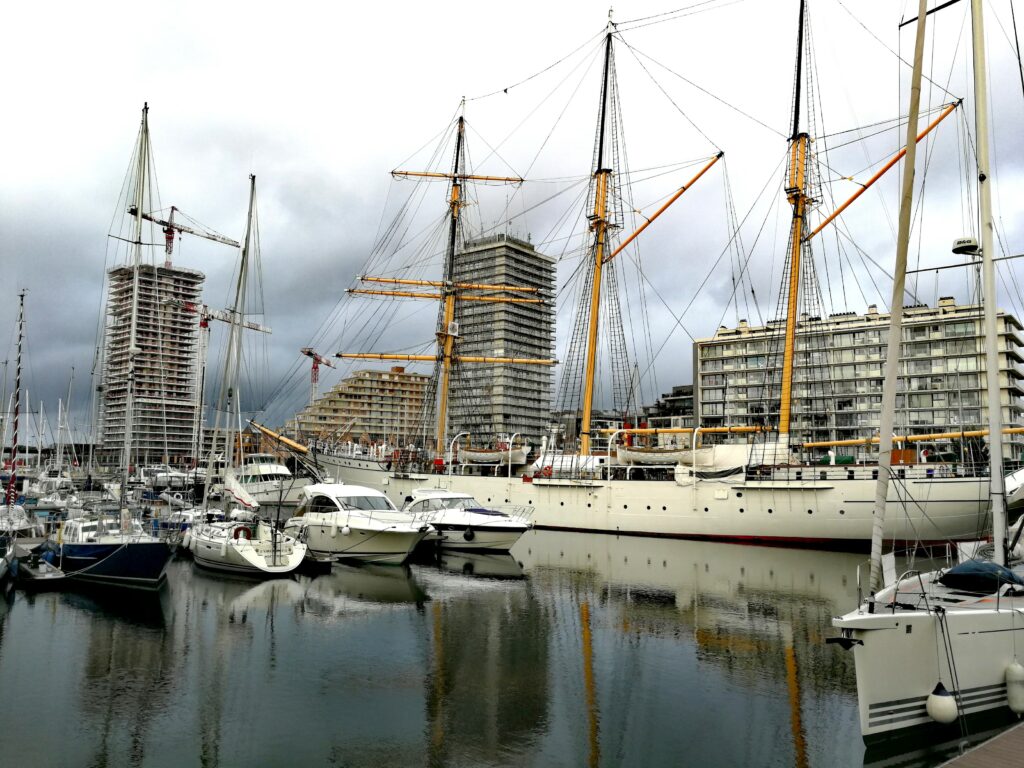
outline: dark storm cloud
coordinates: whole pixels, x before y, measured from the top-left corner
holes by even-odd
[[[257,175],[262,250],[264,323],[273,327],[265,356],[251,363],[252,408],[272,404],[273,420],[282,421],[307,398],[308,363],[297,351],[311,342],[330,355],[343,343],[360,341],[341,300],[370,254],[389,192],[388,172],[444,127],[462,94],[489,93],[542,68],[599,30],[605,16],[584,3],[524,7],[499,17],[493,8],[473,7],[449,21],[422,6],[347,9],[344,19],[304,2],[284,15],[251,8],[242,20],[229,9],[186,5],[170,20],[153,8],[132,9],[145,34],[114,13],[66,7],[68,28],[56,27],[40,52],[13,42],[0,56],[9,72],[17,60],[39,62],[10,84],[11,117],[0,129],[6,169],[0,181],[0,259],[6,268],[0,312],[0,338],[9,357],[17,288],[28,287],[30,387],[53,414],[75,366],[75,412],[80,422],[88,421],[88,383],[101,307],[107,234],[138,125],[140,103],[148,98],[162,206],[175,205],[224,235],[242,237],[249,172]],[[690,335],[704,337],[741,316],[757,323],[752,284],[764,319],[773,315],[784,255],[788,215],[777,175],[760,201],[757,197],[785,152],[789,120],[796,3],[780,1],[739,6],[626,34],[630,43],[766,124],[766,128],[644,60],[674,100],[668,104],[623,46],[618,57],[634,169],[725,150],[727,157],[644,236],[640,249],[644,278],[624,261],[623,281],[632,293],[623,306],[648,312],[646,325],[633,315],[631,333],[658,353],[649,387],[660,392],[690,379]],[[835,3],[812,3],[821,112],[830,131],[872,124],[905,110],[907,73],[897,89],[898,63]],[[501,158],[534,178],[589,173],[597,91],[590,79],[578,88],[579,108],[558,115],[583,70],[549,104],[543,127],[517,132],[500,149]],[[1021,252],[1021,103],[1015,63],[993,20],[989,25],[995,140],[996,205],[1010,252]],[[950,263],[949,242],[961,232],[964,170],[954,161],[966,119],[954,116],[940,129],[926,177],[925,212],[915,244],[923,264]],[[849,247],[841,259],[832,234],[814,245],[822,280],[827,262],[832,285],[830,312],[888,302],[889,282]],[[885,269],[891,269],[898,178],[893,174],[842,217],[843,228]],[[534,92],[525,87],[467,105],[476,159],[509,134],[557,81],[543,80]],[[229,249],[184,238],[174,261],[207,274],[205,301],[213,308],[228,306],[238,253]],[[741,259],[750,256],[737,310],[730,254],[708,275],[731,235],[725,212],[726,172],[739,220],[744,218]],[[857,175],[899,146],[898,131],[829,158],[836,175]],[[381,340],[380,352],[431,342],[434,309],[402,309],[406,321]],[[856,8],[865,25],[907,56],[909,36],[898,46],[898,7]],[[959,49],[960,9],[937,21],[937,56]],[[559,213],[537,208],[515,224],[539,240],[554,229]],[[962,60],[934,76],[956,94],[970,95]],[[945,272],[939,281],[918,281],[921,295],[965,294]],[[559,336],[563,346],[574,315],[565,290],[559,308]],[[21,5],[12,24],[37,28],[44,10]],[[646,2],[615,7],[619,20],[662,11]],[[483,38],[488,45],[457,54],[445,41]],[[823,212],[855,188],[855,183],[834,179],[835,200],[822,200]],[[653,186],[635,201],[645,209],[669,190]],[[478,217],[488,223],[501,206],[483,200]],[[569,257],[559,267],[563,285],[577,262]],[[212,368],[225,330],[214,329]],[[362,305],[371,316],[388,310],[379,302]],[[325,388],[352,364],[323,376]],[[925,98],[933,105],[946,98],[935,90]],[[528,189],[530,205],[547,193]],[[443,214],[443,190],[431,202]],[[340,45],[336,29],[353,30]],[[563,243],[544,245],[557,256]],[[546,149],[531,167],[539,143]]]

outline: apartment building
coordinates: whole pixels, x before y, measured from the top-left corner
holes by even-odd
[[[798,324],[792,406],[791,443],[867,438],[878,433],[889,317],[872,306],[866,314],[840,313],[824,318],[802,316]],[[957,304],[953,297],[943,297],[935,307],[917,305],[904,308],[896,430],[898,434],[925,434],[976,429],[987,426],[985,351],[981,306]],[[694,342],[695,409],[701,426],[777,424],[781,378],[783,321],[755,327],[742,320],[736,328],[720,328],[713,337]],[[1024,366],[1022,326],[1013,315],[998,314],[1002,419],[1006,426],[1024,426]],[[1004,454],[1008,460],[1024,459],[1024,439],[1019,435],[1003,435]],[[864,447],[842,447],[835,452],[867,459],[871,450]],[[707,436],[705,442],[726,439],[721,436]],[[948,440],[937,448],[952,448]]]
[[[497,234],[465,243],[455,262],[453,281],[472,284],[506,285],[536,289],[536,293],[527,294],[508,291],[476,291],[471,295],[507,298],[540,298],[542,303],[505,303],[485,301],[459,301],[456,317],[459,333],[456,349],[459,356],[509,357],[533,359],[553,359],[555,350],[554,325],[555,259],[535,250],[530,242],[505,234]],[[449,402],[449,436],[468,431],[474,441],[486,443],[500,434],[517,434],[536,445],[547,432],[551,417],[554,366],[467,363],[459,365],[452,380]]]
[[[287,427],[287,431],[307,439],[335,441],[349,440],[377,443],[387,442],[392,445],[403,445],[416,440],[421,429],[424,401],[428,388],[429,376],[406,372],[404,367],[396,366],[386,370],[359,370],[344,379],[310,405],[297,414]]]

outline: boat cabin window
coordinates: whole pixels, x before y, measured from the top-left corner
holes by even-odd
[[[338,508],[334,501],[330,497],[319,495],[313,497],[309,502],[307,512],[324,513],[337,512]]]

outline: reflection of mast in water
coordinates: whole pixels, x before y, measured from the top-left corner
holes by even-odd
[[[98,723],[99,741],[89,763],[97,765],[140,764],[144,762],[153,715],[161,710],[161,702],[170,692],[177,677],[176,656],[172,635],[166,630],[160,593],[133,595],[130,605],[69,593],[61,596],[63,603],[90,614],[85,654],[85,666],[80,684],[81,706],[91,721]],[[128,743],[121,743],[122,729]]]
[[[586,694],[589,742],[589,754],[588,765],[594,768],[600,763],[599,713],[596,698],[596,689],[594,680],[593,659],[593,647],[589,601],[582,601],[580,607],[580,618],[582,633],[584,685]]]
[[[705,672],[714,670],[720,681],[712,695],[736,700],[730,711],[738,721],[753,722],[772,710],[771,739],[781,730],[790,732],[794,766],[810,764],[808,727],[815,732],[831,727],[826,715],[807,722],[801,710],[818,711],[824,703],[852,698],[854,666],[822,645],[819,639],[834,612],[857,591],[853,577],[861,555],[674,540],[542,532],[529,532],[515,550],[532,584],[541,586],[538,594],[559,594],[559,582],[571,589],[572,615],[555,600],[553,622],[568,632],[558,653],[571,663],[582,652],[582,672],[573,694],[587,712],[577,711],[576,723],[587,722],[590,732],[579,735],[580,749],[588,749],[588,765],[628,752],[634,740],[648,741],[643,729],[657,725],[652,721],[598,735],[601,720],[619,722],[619,709],[636,718],[646,705],[656,718],[664,711],[659,685],[643,686],[643,677],[657,668],[645,654],[673,654],[680,675],[690,675],[677,661],[691,658],[703,672],[692,681],[699,686],[708,680]],[[629,643],[633,648],[604,665],[600,653],[609,641]],[[778,709],[765,708],[763,697],[779,702]],[[772,685],[760,691],[762,681]]]

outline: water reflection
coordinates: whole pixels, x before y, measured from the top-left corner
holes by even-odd
[[[831,616],[854,604],[858,555],[623,537],[529,532],[509,555],[448,555],[410,567],[336,566],[328,573],[264,582],[227,578],[176,561],[170,565],[168,587],[153,600],[71,593],[19,594],[7,609],[0,603],[0,690],[20,692],[0,736],[0,755],[10,764],[181,765],[477,765],[594,766],[690,764],[780,766],[935,765],[934,753],[903,764],[891,756],[865,755],[858,732],[852,656],[824,644]]]
[[[334,566],[330,573],[317,576],[305,585],[302,598],[304,612],[323,618],[338,619],[350,615],[371,612],[396,606],[422,606],[429,598],[408,567],[402,566],[368,565],[340,565]]]
[[[552,600],[559,654],[575,673],[564,679],[566,701],[581,702],[569,725],[580,761],[590,765],[613,763],[641,751],[655,762],[672,762],[674,754],[690,754],[696,763],[806,765],[831,763],[822,761],[837,737],[859,745],[859,735],[848,713],[855,704],[853,659],[823,645],[831,616],[856,600],[855,574],[861,555],[669,540],[531,532],[515,550],[539,592]],[[742,739],[721,740],[722,731],[744,734]]]

